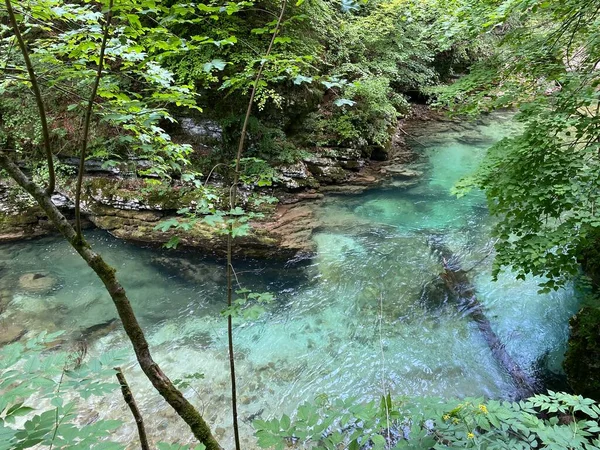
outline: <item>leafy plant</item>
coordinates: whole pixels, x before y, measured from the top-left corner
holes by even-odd
[[[77,418],[82,412],[80,399],[86,399],[92,396],[102,396],[113,392],[119,385],[107,379],[115,374],[114,367],[123,361],[123,353],[108,351],[100,357],[86,360],[83,347],[74,353],[47,350],[49,346],[60,346],[61,331],[49,334],[43,333],[29,340],[26,344],[16,343],[4,346],[0,350],[0,449],[24,449],[36,446],[60,448],[87,449],[122,449],[124,445],[108,441],[108,437],[122,422],[113,420],[99,420],[89,425],[81,425]]]
[[[469,398],[462,400],[447,400],[432,398],[400,398],[393,401],[389,393],[378,402],[358,403],[355,399],[330,401],[326,396],[314,404],[306,403],[300,406],[293,418],[285,415],[280,419],[258,420],[253,423],[260,448],[302,448],[335,449],[340,448],[357,449],[455,449],[464,448],[491,449],[509,449],[588,450],[597,449],[600,444],[600,427],[598,423],[600,408],[595,401],[564,393],[550,391],[545,395],[540,395],[518,402],[499,401],[480,398]]]

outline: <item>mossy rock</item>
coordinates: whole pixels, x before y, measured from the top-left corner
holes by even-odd
[[[600,401],[600,309],[587,306],[581,309],[570,321],[570,336],[563,366],[569,383],[575,393],[595,400]]]

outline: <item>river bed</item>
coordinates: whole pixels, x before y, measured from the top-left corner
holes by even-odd
[[[459,199],[449,193],[454,183],[477,168],[488,146],[513,130],[509,115],[499,115],[480,125],[422,133],[417,148],[422,156],[413,166],[424,173],[416,182],[397,180],[359,195],[330,196],[314,207],[323,225],[314,236],[319,252],[309,261],[276,262],[249,260],[234,263],[240,286],[256,292],[272,292],[276,299],[258,320],[236,320],[234,333],[237,351],[242,448],[254,449],[250,417],[270,418],[293,413],[299,404],[320,395],[367,400],[378,398],[388,388],[394,395],[479,396],[510,399],[518,390],[504,369],[496,362],[476,325],[435,287],[443,266],[430,241],[435,238],[456,253],[462,267],[467,268],[493,327],[511,355],[527,373],[538,378],[540,364],[557,372],[568,335],[568,320],[579,304],[571,288],[543,295],[538,294],[537,280],[516,281],[508,272],[491,282],[492,226],[483,195],[477,192]],[[155,358],[172,379],[199,372],[205,375],[185,391],[189,399],[199,406],[225,448],[233,448],[230,413],[226,323],[220,313],[225,303],[225,263],[200,255],[137,247],[95,230],[85,235],[117,270],[148,336]],[[23,324],[31,335],[43,330],[74,330],[104,323],[116,317],[115,309],[99,280],[62,239],[52,237],[0,246],[0,266],[4,266],[0,289],[9,289],[13,298],[0,322]],[[153,390],[131,357],[124,369],[154,441],[190,442],[188,429]],[[122,418],[128,422],[115,437],[135,447],[136,431],[120,395],[91,400],[90,406],[104,418]],[[118,326],[87,340],[91,355],[129,348],[126,338]],[[26,273],[45,273],[59,281],[50,292],[38,293],[19,288],[18,278]]]

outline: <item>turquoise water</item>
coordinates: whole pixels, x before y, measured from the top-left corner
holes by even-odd
[[[313,235],[319,252],[313,260],[296,262],[243,261],[235,264],[241,286],[257,291],[271,291],[277,298],[260,320],[237,322],[234,333],[237,348],[240,413],[242,421],[243,448],[253,448],[250,424],[243,419],[258,413],[262,418],[293,412],[299,404],[321,394],[337,397],[377,398],[387,389],[398,395],[418,395],[511,397],[517,391],[510,378],[495,361],[477,327],[434,287],[442,270],[439,256],[431,247],[432,236],[441,241],[457,255],[463,268],[472,269],[470,275],[495,330],[513,357],[534,377],[540,360],[558,368],[568,334],[567,321],[577,308],[577,300],[569,288],[547,295],[537,295],[537,280],[516,281],[507,273],[496,283],[491,281],[491,224],[481,192],[457,200],[448,191],[459,178],[472,172],[490,144],[512,131],[509,117],[497,116],[492,123],[461,127],[449,124],[433,124],[421,131],[417,148],[423,156],[414,165],[424,174],[412,187],[394,181],[358,196],[330,196],[314,207],[324,225]],[[91,243],[116,267],[146,331],[156,359],[172,379],[200,371],[206,376],[185,393],[199,406],[226,448],[232,448],[225,322],[220,315],[225,300],[223,262],[195,255],[140,248],[115,239],[102,232],[87,232]],[[74,330],[103,323],[117,316],[101,284],[66,244],[56,237],[0,246],[0,267],[5,267],[0,287],[13,297],[0,322],[23,324],[30,334],[46,329]],[[185,426],[152,390],[132,359],[124,368],[155,440],[177,441],[189,435]],[[109,328],[88,339],[90,354],[128,347],[123,331]],[[89,405],[103,416],[130,419],[120,397],[96,399]],[[53,287],[37,292],[19,286],[20,275],[43,272],[57,281]],[[120,430],[118,438],[132,442],[137,434],[132,423]]]

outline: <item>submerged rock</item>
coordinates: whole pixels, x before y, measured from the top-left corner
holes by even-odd
[[[101,338],[109,334],[119,328],[119,322],[116,318],[112,318],[104,322],[84,328],[79,331],[74,333],[73,340],[78,341],[86,342],[88,344]]]
[[[9,304],[12,300],[12,292],[7,289],[1,289],[0,292],[0,315],[5,311]]]
[[[22,326],[16,324],[8,323],[0,323],[0,346],[10,344],[19,341],[28,331]]]
[[[469,132],[463,132],[455,139],[464,144],[475,146],[487,144],[490,144],[494,141],[490,137],[480,133],[473,131]]]
[[[50,292],[57,284],[57,280],[49,275],[42,273],[29,273],[22,275],[19,279],[19,286],[22,290],[33,293],[37,293],[42,294]]]
[[[211,283],[222,284],[224,281],[225,273],[223,269],[213,264],[206,264],[199,262],[193,261],[182,256],[172,256],[158,256],[151,259],[153,263],[166,268],[187,280],[198,284]]]

